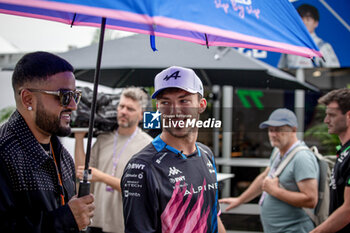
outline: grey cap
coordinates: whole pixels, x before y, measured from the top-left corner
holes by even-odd
[[[155,92],[151,95],[154,100],[159,93],[159,92],[167,88],[179,88],[186,91],[190,93],[200,93],[203,97],[203,85],[201,81],[194,71],[191,69],[176,66],[172,66],[162,71],[156,75],[154,82]]]
[[[295,113],[285,108],[279,108],[272,112],[268,120],[263,122],[259,125],[259,128],[262,129],[266,128],[270,126],[276,126],[274,127],[286,125],[293,127],[298,127],[297,119]]]

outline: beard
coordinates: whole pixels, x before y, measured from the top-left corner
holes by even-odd
[[[184,129],[185,128],[180,129],[172,128],[165,128],[166,131],[172,136],[176,138],[187,138],[191,133],[195,132],[194,128]]]
[[[341,121],[335,122],[331,125],[328,125],[328,133],[330,134],[334,134],[338,135],[344,132],[346,132],[348,127],[346,123],[346,119],[344,117],[344,121]]]
[[[47,111],[45,111],[44,107],[41,102],[39,102],[37,108],[35,123],[40,129],[52,135],[63,136],[67,136],[71,133],[71,129],[70,126],[65,127],[61,126],[60,117],[52,114],[47,113]]]
[[[187,128],[186,126],[184,127],[175,127],[172,125],[169,126],[171,127],[167,127],[163,129],[168,132],[173,137],[181,139],[189,137],[190,135],[198,130],[196,127],[192,128],[192,127]],[[199,115],[195,115],[194,117],[190,118],[184,117],[186,118],[171,118],[173,117],[163,119],[166,121],[170,121],[169,120],[173,122],[183,121],[184,122],[191,121],[192,119],[196,119],[197,122],[199,118]]]
[[[138,124],[139,120],[138,122],[138,119],[129,119],[124,116],[119,117],[117,118],[118,124],[120,127],[125,128],[130,128]],[[126,121],[123,121],[119,119],[123,117]]]

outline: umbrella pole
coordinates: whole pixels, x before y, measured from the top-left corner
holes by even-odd
[[[102,20],[100,30],[99,44],[97,58],[96,67],[94,77],[94,82],[93,95],[92,104],[89,123],[88,139],[87,146],[84,172],[83,179],[84,180],[80,181],[78,196],[79,197],[87,195],[90,193],[90,182],[88,181],[89,171],[89,165],[91,150],[92,139],[93,133],[94,124],[96,108],[97,97],[99,80],[100,76],[100,70],[102,54],[104,39],[105,26],[106,22],[106,18],[103,17]]]

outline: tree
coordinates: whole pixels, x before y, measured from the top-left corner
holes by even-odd
[[[307,130],[306,130],[305,134],[305,138],[307,138],[307,140],[315,140],[319,142],[320,143],[319,148],[320,152],[323,154],[327,155],[331,155],[335,154],[336,150],[336,146],[340,145],[340,141],[337,135],[328,133],[328,129],[327,125],[323,122],[324,117],[325,119],[325,114],[326,106],[319,104],[316,108],[316,112],[314,122],[315,120],[315,124]]]
[[[16,108],[12,106],[11,107],[7,107],[0,110],[0,124],[3,124],[11,115],[15,110]]]

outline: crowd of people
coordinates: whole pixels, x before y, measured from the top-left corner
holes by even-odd
[[[92,193],[82,197],[76,196],[76,178],[83,178],[85,156],[83,139],[86,133],[75,133],[76,142],[74,159],[60,142],[59,138],[71,134],[70,119],[72,111],[76,110],[82,93],[75,87],[74,69],[67,61],[53,54],[45,52],[35,52],[24,55],[16,65],[12,79],[16,110],[0,129],[0,232],[36,232],[48,233],[88,231],[92,233],[101,232],[227,232],[221,219],[220,202],[228,204],[227,211],[260,196],[259,204],[264,232],[350,232],[350,160],[348,156],[350,149],[350,89],[345,88],[332,91],[321,97],[318,102],[326,106],[326,116],[324,120],[328,127],[328,133],[338,135],[341,145],[338,149],[336,162],[331,176],[330,193],[330,216],[317,227],[303,208],[314,209],[318,202],[318,186],[320,171],[316,157],[309,150],[297,149],[307,145],[297,138],[297,118],[291,110],[280,108],[272,112],[268,119],[260,124],[261,129],[267,129],[272,151],[269,165],[240,196],[220,199],[219,195],[215,157],[209,147],[197,141],[199,127],[183,127],[179,124],[163,128],[160,134],[153,139],[138,126],[150,98],[142,89],[134,87],[125,88],[116,107],[118,126],[116,130],[99,135],[92,149],[90,167],[91,171]],[[172,65],[155,76],[153,98],[162,117],[169,121],[199,120],[207,105],[201,80],[192,69]],[[291,153],[295,154],[280,174],[276,175],[279,168]]]

